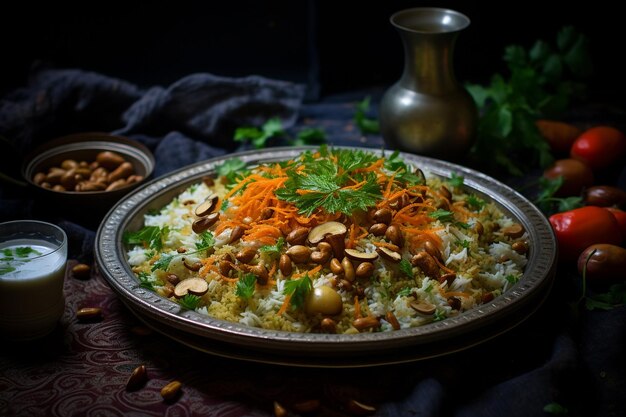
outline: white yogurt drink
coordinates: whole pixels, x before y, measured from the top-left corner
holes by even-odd
[[[42,337],[54,330],[64,310],[63,284],[67,257],[67,238],[63,230],[49,223],[23,220],[4,223],[0,224],[0,329],[5,337],[11,340],[29,340]]]

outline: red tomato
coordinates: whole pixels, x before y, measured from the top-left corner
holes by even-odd
[[[555,194],[555,196],[575,196],[580,194],[583,188],[593,185],[594,178],[592,170],[584,163],[578,160],[569,158],[557,160],[549,167],[544,171],[543,176],[552,179],[561,176],[563,177],[563,184]]]
[[[622,236],[622,240],[626,240],[626,212],[617,208],[610,207],[606,207],[605,209],[611,212],[615,218],[619,226],[620,231]]]
[[[604,126],[597,126],[589,129],[582,133],[573,143],[570,152],[571,157],[582,161],[586,163],[593,169],[600,169],[608,167],[612,165],[623,157],[626,152],[626,136],[620,131],[612,127]]]
[[[555,232],[559,246],[559,259],[563,261],[569,261],[576,260],[581,253],[590,245],[598,243],[605,243],[618,245],[622,239],[617,221],[613,214],[606,209],[594,206],[584,207],[560,213],[550,216],[549,220]]]

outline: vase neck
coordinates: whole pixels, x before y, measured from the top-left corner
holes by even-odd
[[[399,30],[404,45],[405,57],[404,71],[400,82],[403,87],[426,94],[440,95],[445,94],[458,88],[453,66],[453,56],[454,46],[458,33],[423,34]]]

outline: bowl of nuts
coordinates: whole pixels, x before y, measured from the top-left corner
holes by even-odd
[[[154,168],[154,158],[150,150],[143,145],[131,139],[106,133],[93,132],[69,135],[48,142],[34,151],[25,161],[23,167],[23,177],[45,198],[67,203],[79,211],[86,208],[98,208],[97,212],[102,214],[107,210],[121,197],[145,181],[151,175]]]

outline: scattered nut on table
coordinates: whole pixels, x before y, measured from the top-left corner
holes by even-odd
[[[172,401],[176,399],[180,392],[182,386],[181,382],[175,380],[166,385],[161,389],[160,393],[164,400],[168,401]]]
[[[71,270],[72,274],[73,277],[79,279],[88,279],[90,276],[91,269],[89,265],[81,263],[74,265]]]
[[[145,365],[140,365],[133,370],[127,382],[126,387],[126,391],[136,391],[144,385],[147,380],[147,371]]]
[[[79,309],[76,313],[76,317],[81,321],[94,321],[102,319],[102,309],[98,307],[87,307]]]

